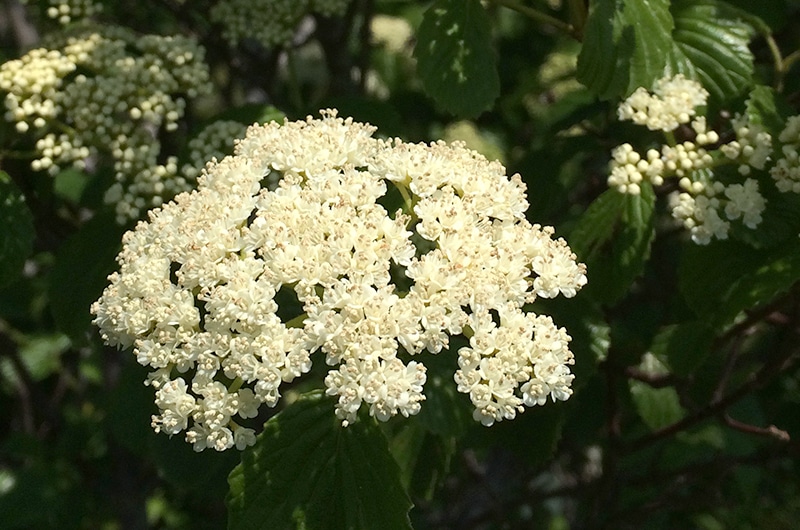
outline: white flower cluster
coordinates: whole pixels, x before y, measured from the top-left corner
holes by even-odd
[[[115,205],[120,222],[138,218],[143,211],[189,188],[187,181],[177,175],[177,158],[169,157],[161,163],[161,145],[158,139],[159,131],[174,131],[184,114],[187,99],[209,91],[211,87],[203,50],[194,40],[179,36],[138,35],[120,28],[107,27],[97,31],[85,25],[54,42],[51,47],[33,50],[21,58],[0,65],[0,89],[5,90],[6,119],[14,121],[19,132],[32,132],[37,136],[36,149],[39,157],[32,162],[33,169],[57,174],[63,166],[70,165],[83,169],[91,155],[110,155],[113,160],[117,183],[107,192],[106,201]]]
[[[220,159],[233,152],[234,145],[236,140],[245,136],[247,126],[239,122],[231,120],[218,120],[209,124],[194,138],[188,142],[188,162],[182,166],[181,171],[185,177],[194,180],[199,176],[207,161],[214,159]]]
[[[785,127],[779,136],[779,141],[782,143],[781,150],[782,157],[777,160],[774,166],[770,169],[770,173],[776,183],[776,187],[782,192],[789,192],[800,193],[800,116],[793,116],[788,119]]]
[[[650,130],[673,131],[681,124],[688,123],[695,114],[696,107],[705,105],[709,94],[698,82],[685,78],[681,73],[673,77],[667,77],[660,79],[655,83],[652,93],[643,87],[639,88],[624,101],[618,108],[618,116],[620,120],[630,120],[639,125],[646,125]]]
[[[706,245],[715,237],[722,240],[727,239],[729,233],[731,220],[741,219],[744,225],[753,230],[762,220],[762,213],[766,206],[766,201],[759,192],[757,181],[748,177],[743,184],[732,184],[727,186],[717,181],[704,182],[700,181],[692,181],[684,176],[679,184],[684,191],[670,196],[673,217],[681,221],[686,228],[690,230],[692,240],[698,244]],[[724,217],[719,214],[724,211]]]
[[[720,151],[730,159],[739,161],[740,165],[738,169],[742,175],[749,175],[752,168],[761,170],[765,168],[766,163],[769,159],[772,152],[772,137],[761,124],[752,123],[745,117],[738,115],[731,122],[736,135],[737,139],[720,146]]]
[[[221,25],[223,29],[223,37],[233,46],[237,46],[242,40],[253,39],[268,48],[285,45],[291,42],[299,23],[304,17],[313,12],[328,16],[342,16],[351,0],[230,0],[217,3],[210,11],[211,20]]]
[[[181,194],[125,235],[117,272],[92,310],[103,337],[109,345],[132,346],[139,362],[153,369],[148,382],[157,389],[154,428],[173,434],[183,431],[196,449],[242,447],[253,443],[253,431],[239,423],[255,415],[258,405],[276,406],[283,385],[308,372],[316,351],[331,368],[324,380],[327,394],[337,398],[336,413],[344,425],[354,422],[361,407],[380,420],[419,413],[427,376],[421,353],[436,354],[449,347],[449,336],[464,334],[471,342],[459,350],[456,383],[475,405],[475,418],[485,424],[513,418],[527,406],[570,397],[570,336],[549,318],[524,311],[523,306],[539,297],[572,296],[586,283],[585,271],[563,239],[554,239],[552,229],[527,222],[525,188],[519,176],[505,177],[505,168],[458,144],[412,144],[374,139],[373,127],[336,117],[336,111],[322,111],[322,119],[251,126],[233,155],[207,165],[194,192]],[[405,206],[392,213],[383,206],[394,201]]]
[[[663,130],[668,141],[658,149],[649,149],[643,157],[629,144],[623,144],[613,149],[608,185],[623,193],[639,194],[643,181],[659,187],[668,178],[677,178],[681,191],[671,195],[670,202],[673,217],[678,220],[689,230],[694,243],[708,244],[712,238],[727,239],[730,229],[730,221],[741,220],[746,227],[755,228],[761,221],[767,202],[760,193],[758,180],[748,178],[743,182],[726,185],[714,180],[714,168],[731,160],[739,163],[739,174],[747,176],[751,168],[764,169],[772,149],[771,137],[760,125],[749,123],[738,115],[732,122],[738,139],[719,146],[720,137],[717,132],[708,129],[705,117],[696,115],[696,107],[704,105],[708,94],[700,84],[679,76],[659,80],[652,95],[642,88],[638,89],[619,108],[619,119],[628,119],[654,130]],[[687,123],[694,132],[693,139],[677,143],[674,138],[674,129]]]

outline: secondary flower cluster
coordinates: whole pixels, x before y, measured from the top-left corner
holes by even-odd
[[[656,186],[662,185],[667,178],[677,178],[680,191],[669,196],[672,215],[690,230],[693,241],[699,244],[708,244],[712,238],[727,239],[732,221],[740,220],[747,228],[756,228],[761,221],[766,202],[759,190],[759,182],[752,177],[726,184],[718,180],[714,170],[720,166],[737,163],[740,176],[748,176],[752,169],[763,169],[772,152],[772,137],[762,126],[738,115],[731,121],[737,138],[720,146],[720,134],[707,128],[706,117],[697,115],[697,109],[706,105],[708,93],[698,82],[687,79],[680,75],[657,80],[652,93],[643,88],[638,89],[619,106],[618,115],[621,120],[629,120],[653,130],[663,131],[667,141],[658,149],[650,149],[642,156],[629,144],[622,144],[613,150],[608,184],[623,193],[639,194],[642,183],[647,181]],[[675,132],[682,124],[693,139],[677,142]]]
[[[459,391],[470,395],[475,419],[486,425],[514,417],[529,406],[570,397],[570,336],[550,319],[522,309],[538,297],[573,296],[586,282],[585,270],[563,240],[554,238],[552,229],[527,222],[525,187],[518,175],[508,179],[503,166],[457,144],[414,144],[373,138],[374,127],[336,117],[336,111],[323,111],[320,119],[251,126],[232,156],[207,164],[195,191],[179,195],[125,235],[117,272],[92,311],[106,343],[133,348],[139,362],[153,369],[147,382],[155,387],[159,413],[153,417],[153,428],[173,435],[183,431],[196,450],[242,448],[254,442],[254,431],[240,424],[255,415],[260,405],[276,406],[283,386],[311,370],[312,355],[322,356],[330,368],[324,379],[327,394],[336,397],[336,414],[345,426],[354,421],[362,406],[382,422],[399,414],[407,417],[419,413],[427,376],[423,353],[436,354],[450,347],[450,337],[463,334],[470,343],[458,350],[455,378]]]
[[[209,91],[211,87],[203,50],[194,40],[179,36],[138,35],[122,28],[81,25],[53,39],[48,47],[32,50],[19,59],[6,62],[0,66],[0,90],[5,92],[6,119],[15,122],[18,132],[35,134],[37,158],[31,163],[34,170],[45,170],[55,175],[64,166],[72,165],[84,169],[98,155],[110,155],[114,165],[116,182],[108,192],[106,202],[115,205],[120,222],[138,218],[143,211],[189,188],[189,182],[178,173],[177,157],[162,157],[159,133],[175,130],[184,114],[187,99]]]
[[[223,26],[223,36],[234,47],[243,40],[252,39],[268,48],[285,45],[290,43],[302,19],[313,12],[329,17],[343,15],[351,0],[230,0],[216,4],[210,11],[211,20]]]

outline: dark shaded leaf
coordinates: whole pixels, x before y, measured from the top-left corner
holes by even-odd
[[[344,429],[334,414],[331,401],[320,392],[312,392],[301,397],[267,422],[255,445],[243,453],[242,462],[229,475],[230,492],[227,501],[229,512],[229,528],[239,530],[273,528],[336,529],[410,529],[408,514],[411,503],[401,485],[399,470],[389,451],[385,437],[371,420],[358,422]]]
[[[650,252],[650,246],[655,234],[655,195],[651,186],[643,184],[640,196],[622,194],[610,188],[594,201],[581,217],[568,239],[571,247],[582,261],[586,263],[589,282],[585,289],[601,302],[611,304],[623,297],[632,283],[641,273]]]
[[[107,283],[107,276],[115,269],[115,258],[120,247],[123,230],[110,215],[99,215],[89,221],[75,234],[68,239],[56,255],[56,259],[50,278],[49,294],[52,314],[59,329],[77,342],[84,342],[86,333],[91,322],[90,306],[101,294]]]
[[[21,192],[11,179],[6,172],[0,171],[0,287],[7,285],[19,277],[25,262],[31,252],[35,234],[32,215]]]
[[[418,32],[414,55],[418,62],[418,71],[426,92],[446,111],[462,117],[476,116],[491,106],[500,93],[500,86],[491,38],[491,26],[488,16],[479,0],[437,0],[426,12]]]

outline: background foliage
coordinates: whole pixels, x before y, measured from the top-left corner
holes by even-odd
[[[644,143],[641,131],[615,119],[619,99],[671,72],[700,80],[710,93],[709,122],[747,110],[762,115],[776,137],[786,116],[799,113],[800,6],[794,1],[687,0],[437,1],[354,0],[341,16],[301,13],[287,43],[269,46],[247,37],[232,46],[207,14],[219,1],[146,0],[138,2],[104,2],[95,20],[145,33],[191,35],[204,46],[214,92],[193,101],[170,148],[179,154],[206,124],[225,118],[246,124],[283,115],[297,120],[326,107],[378,126],[380,134],[416,141],[457,138],[522,175],[528,187],[531,221],[554,225],[588,266],[589,283],[575,301],[543,301],[542,308],[573,335],[575,394],[569,401],[529,410],[515,420],[484,428],[470,419],[465,395],[457,395],[449,366],[430,367],[426,405],[418,418],[377,426],[366,419],[343,432],[334,421],[331,403],[312,391],[269,419],[259,444],[244,453],[193,453],[189,444],[151,432],[152,390],[141,385],[146,373],[128,352],[104,348],[92,326],[89,307],[106,284],[123,231],[101,195],[113,178],[111,168],[65,169],[54,176],[31,169],[32,136],[20,134],[7,119],[0,127],[0,528],[27,528],[407,528],[793,528],[800,514],[800,387],[797,368],[800,357],[800,204],[795,196],[768,196],[768,214],[760,228],[700,247],[670,220],[664,201],[670,186],[627,197],[605,186],[610,149],[623,142]],[[0,5],[0,63],[16,58],[62,29],[47,16],[48,1],[21,4],[8,0]]]

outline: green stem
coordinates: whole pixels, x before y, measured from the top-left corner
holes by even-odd
[[[411,224],[417,219],[416,215],[414,211],[414,202],[413,198],[409,193],[409,191],[406,187],[399,183],[394,183],[396,187],[400,193],[403,199],[406,211],[411,217]]]
[[[239,390],[243,384],[243,380],[239,377],[237,377],[231,384],[228,389],[228,393],[233,393]]]
[[[286,48],[287,60],[288,83],[290,92],[289,96],[290,100],[297,110],[303,110],[304,107],[302,99],[301,91],[297,77],[296,64],[294,57],[294,48]]]
[[[783,83],[785,75],[794,65],[796,62],[800,61],[800,50],[797,50],[792,53],[783,59],[782,64],[782,70],[780,73],[780,85],[776,87],[779,91],[783,89]]]
[[[784,77],[787,70],[787,63],[782,57],[779,47],[771,34],[765,34],[764,37],[773,59],[775,74],[776,77],[775,82],[775,87],[776,91],[781,92],[783,89]]]
[[[537,22],[550,25],[554,27],[558,30],[580,41],[580,33],[574,26],[552,16],[530,7],[520,4],[513,0],[490,0],[495,3],[518,12],[528,17]]]

